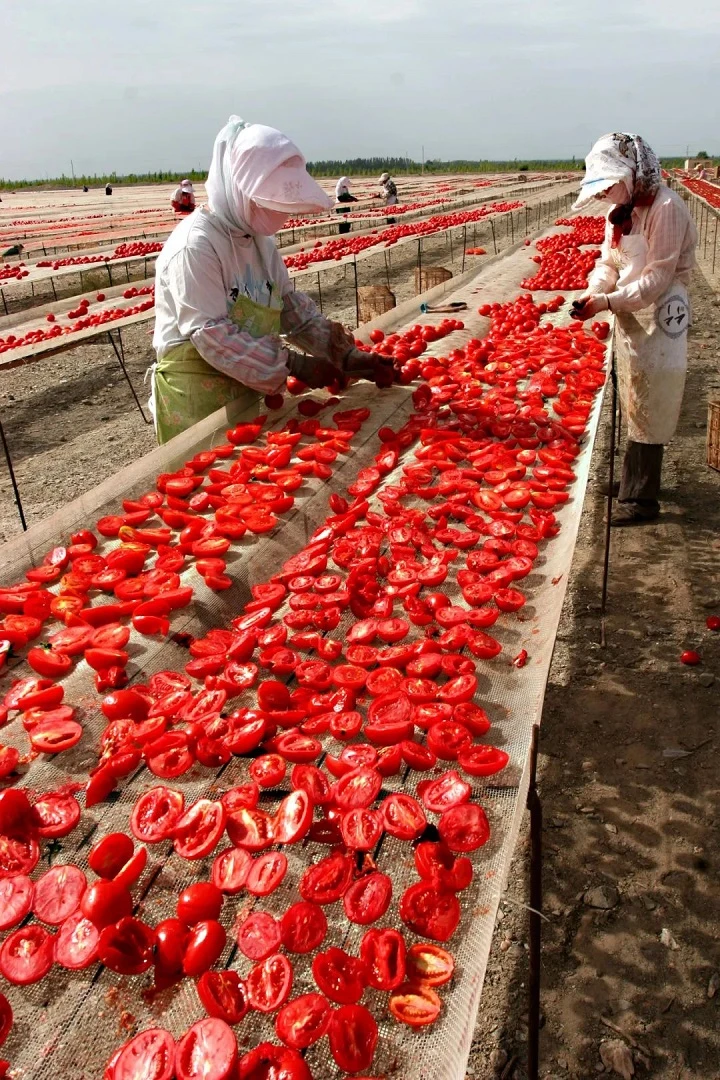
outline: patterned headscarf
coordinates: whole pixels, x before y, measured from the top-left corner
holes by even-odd
[[[586,173],[575,208],[581,207],[595,195],[606,191],[620,180],[625,182],[631,194],[633,205],[647,205],[653,201],[661,182],[660,162],[654,152],[641,136],[627,133],[613,133],[602,136],[595,144],[586,158]]]

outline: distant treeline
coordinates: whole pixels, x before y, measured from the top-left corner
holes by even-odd
[[[582,168],[582,161],[577,159],[529,160],[519,159],[509,161],[473,160],[430,160],[423,164],[403,157],[375,157],[346,160],[326,160],[308,163],[308,170],[316,177],[336,178],[343,175],[378,177],[383,170],[395,175],[427,173],[434,174],[515,172],[556,172],[573,171]],[[64,174],[59,177],[31,180],[6,180],[0,177],[0,190],[15,190],[33,188],[81,188],[86,185],[90,188],[104,187],[108,183],[115,185],[159,184],[177,182],[185,177],[202,183],[207,175],[205,171],[192,169],[183,171],[159,171],[142,174],[133,173],[68,177]],[[662,163],[665,168],[670,169],[683,166],[685,158],[663,158]]]

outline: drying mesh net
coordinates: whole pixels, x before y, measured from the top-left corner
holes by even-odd
[[[457,963],[453,982],[440,990],[444,1009],[433,1027],[415,1032],[388,1019],[386,995],[368,989],[363,999],[378,1020],[380,1035],[372,1075],[421,1080],[463,1080],[488,957],[498,902],[503,890],[526,801],[529,751],[533,725],[539,722],[552,651],[576,538],[601,402],[597,398],[569,502],[559,510],[560,535],[547,544],[522,586],[528,600],[519,617],[502,615],[492,631],[504,647],[499,659],[477,663],[478,701],[487,709],[493,725],[485,740],[508,751],[508,768],[474,790],[474,797],[485,807],[492,830],[488,844],[472,854],[474,881],[461,895],[462,920],[449,945]],[[149,991],[152,974],[126,979],[96,965],[77,973],[57,967],[41,983],[25,988],[3,986],[15,1011],[15,1025],[4,1049],[18,1076],[49,1080],[88,1080],[102,1076],[104,1064],[131,1033],[158,1024],[177,1037],[205,1014],[191,979],[154,997]],[[249,598],[251,585],[267,579],[290,555],[300,549],[327,515],[329,494],[343,491],[378,450],[377,429],[386,424],[397,430],[413,412],[409,388],[381,391],[361,382],[347,391],[340,409],[368,405],[372,416],[353,440],[353,451],[325,483],[309,479],[297,493],[295,508],[271,537],[246,537],[232,546],[228,563],[235,586],[219,594],[207,590],[193,568],[182,575],[196,589],[193,607],[174,616],[172,629],[200,636],[212,627],[225,625]],[[223,441],[226,426],[257,413],[236,405],[206,421],[165,448],[158,449],[4,548],[0,581],[5,585],[21,579],[28,566],[38,564],[49,547],[117,507],[121,501],[153,490],[156,474],[177,468],[194,453]],[[32,762],[23,783],[37,793],[71,780],[83,782],[95,762],[98,738],[105,725],[88,666],[81,661],[67,679],[65,701],[77,705],[86,733],[78,745],[55,760],[42,756]],[[175,855],[170,842],[150,847],[148,867],[135,891],[137,915],[152,924],[174,915],[177,895],[188,883],[209,877],[211,859],[190,863]],[[229,936],[220,964],[245,975],[252,965],[236,948],[232,927],[254,907],[277,915],[298,899],[297,881],[308,864],[329,852],[321,845],[305,842],[285,848],[289,865],[283,884],[268,898],[227,897],[221,917]],[[54,854],[54,863],[73,862],[87,870],[87,851],[99,837],[111,831],[125,831],[137,794],[161,782],[143,768],[125,785],[116,801],[84,810],[79,825]],[[465,330],[433,346],[439,354],[479,333],[485,324],[475,313],[479,302],[513,298],[527,269],[527,248],[522,248],[447,298],[466,301]],[[396,907],[404,889],[417,881],[410,845],[385,836],[377,864],[393,881],[393,903],[378,925],[400,927],[409,946],[416,938],[400,921]],[[203,796],[213,797],[248,778],[248,758],[236,758],[216,772],[198,766],[168,785],[184,793],[186,806]],[[155,642],[133,633],[129,646],[131,680],[141,682],[155,671],[182,668],[188,657],[186,649],[170,640]],[[356,955],[365,929],[348,921],[339,902],[325,908],[330,928],[321,949],[335,944]],[[275,1039],[273,1018],[250,1012],[236,1029],[241,1052],[264,1039]],[[316,1080],[341,1078],[324,1038],[305,1055]],[[311,956],[291,956],[295,969],[293,996],[316,989],[311,975]],[[411,773],[386,779],[383,793],[403,789],[414,795],[421,774]],[[3,741],[26,752],[26,735],[17,720],[3,730]],[[452,571],[442,588],[453,602],[463,602]],[[507,662],[525,647],[528,664],[520,671]],[[272,416],[272,426],[281,426],[294,405]],[[342,640],[349,624],[348,618],[332,634]],[[251,693],[233,700],[233,706],[251,703]],[[30,673],[23,663],[11,673],[15,678]],[[328,738],[325,749],[337,754],[338,744]],[[45,854],[33,876],[48,868]]]

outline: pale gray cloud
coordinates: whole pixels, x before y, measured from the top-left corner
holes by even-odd
[[[19,4],[1,0],[2,62],[0,69],[0,174],[11,178],[69,172],[71,158],[78,173],[206,166],[215,133],[232,112],[286,129],[310,158],[403,154],[419,159],[423,144],[427,157],[551,157],[585,153],[597,134],[619,128],[641,131],[661,154],[682,153],[686,148],[720,149],[716,102],[720,99],[720,8],[701,0],[502,0],[455,0],[444,5],[435,0],[296,0],[283,4],[253,0],[126,0],[108,5],[99,0],[26,0]]]

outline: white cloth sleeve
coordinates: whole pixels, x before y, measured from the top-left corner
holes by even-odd
[[[301,292],[290,292],[284,296],[281,323],[282,332],[292,344],[301,348],[315,357],[328,358],[329,354],[331,331],[331,324],[320,312],[309,296]]]
[[[588,286],[587,293],[592,294],[608,294],[614,290],[619,276],[618,271],[611,261],[610,250],[612,226],[608,223],[606,227],[606,233],[601,249],[601,254],[588,280]]]
[[[626,312],[638,311],[653,305],[662,297],[674,280],[687,228],[687,215],[682,206],[677,206],[671,199],[659,206],[658,212],[648,219],[647,241],[648,245],[648,261],[641,275],[635,280],[609,294],[609,303],[613,311]]]
[[[270,335],[255,339],[227,318],[210,322],[190,335],[190,339],[200,355],[210,366],[257,392],[268,394],[280,390],[284,385],[288,376],[287,351],[278,339]]]

